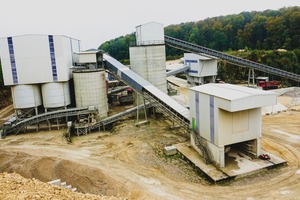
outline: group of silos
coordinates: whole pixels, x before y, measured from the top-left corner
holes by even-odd
[[[35,114],[38,114],[38,107],[42,105],[44,106],[46,112],[51,109],[60,108],[62,107],[65,108],[71,103],[70,95],[70,91],[68,82],[61,82],[57,83],[53,82],[54,83],[34,84],[28,84],[16,85],[11,87],[12,94],[14,106],[14,108],[20,112],[22,112],[22,109],[26,109],[35,108]]]
[[[43,106],[45,112],[65,108],[70,105],[73,99],[75,99],[76,107],[85,107],[94,106],[98,111],[98,116],[101,118],[106,117],[108,110],[105,71],[98,69],[78,69],[74,68],[75,59],[83,64],[90,61],[91,53],[85,52],[79,58],[74,55],[81,51],[80,41],[69,37],[58,35],[24,35],[19,36],[0,38],[0,52],[4,83],[7,86],[11,86],[14,107],[18,117],[19,113],[23,114],[29,110],[34,110],[36,116],[40,111],[39,107]],[[136,27],[136,45],[130,48],[130,57],[131,69],[146,79],[163,92],[167,93],[167,87],[165,65],[165,54],[164,35],[163,24],[152,22]],[[72,78],[74,82],[75,98],[69,83]]]
[[[45,112],[65,108],[71,104],[72,100],[76,98],[76,107],[84,107],[95,106],[99,113],[99,117],[106,117],[108,112],[106,88],[105,71],[100,69],[86,70],[74,70],[74,52],[80,52],[80,41],[75,39],[59,35],[24,35],[20,36],[0,38],[0,52],[4,83],[7,86],[11,86],[12,95],[14,108],[17,116],[21,115],[27,112],[34,109],[36,116],[40,111],[38,109],[42,104]],[[70,89],[69,83],[73,76],[74,83],[75,97]]]

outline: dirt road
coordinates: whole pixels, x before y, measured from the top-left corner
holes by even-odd
[[[8,137],[0,142],[0,167],[1,171],[16,172],[27,178],[34,177],[44,182],[59,178],[78,188],[79,191],[96,194],[119,196],[126,196],[133,199],[266,199],[299,199],[300,195],[300,125],[298,121],[300,117],[300,112],[290,111],[271,116],[263,116],[263,134],[262,145],[263,149],[286,159],[288,163],[286,167],[268,170],[248,177],[218,185],[213,185],[195,173],[189,165],[177,157],[165,157],[162,152],[162,147],[188,140],[188,137],[178,130],[168,129],[169,124],[163,119],[152,119],[150,124],[138,128],[134,126],[134,119],[128,119],[120,123],[110,132],[99,132],[79,137],[73,137],[73,144],[68,144],[62,137],[63,130],[59,131],[32,133]]]

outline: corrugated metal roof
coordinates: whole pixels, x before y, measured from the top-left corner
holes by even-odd
[[[184,53],[184,59],[186,56],[189,57],[194,56],[192,57],[197,57],[197,59],[202,60],[217,60],[218,58],[202,53],[201,54],[199,53],[200,54],[192,53]]]
[[[151,21],[151,22],[146,23],[136,26],[136,28],[139,27],[151,24],[158,24],[163,26],[163,24],[158,22]]]
[[[21,35],[14,35],[10,36],[0,37],[0,39],[6,39],[8,37],[14,37],[12,38],[19,37],[34,36],[49,36],[47,35],[59,36],[72,39],[74,40],[81,41],[78,39],[74,38],[64,35],[47,34],[23,34]]]
[[[211,95],[228,100],[233,101],[248,98],[255,96],[270,96],[277,95],[273,92],[265,91],[257,89],[241,86],[229,84],[206,84],[204,85],[198,86],[190,88],[190,90],[207,94]]]

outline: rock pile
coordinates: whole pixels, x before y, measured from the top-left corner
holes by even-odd
[[[71,191],[71,190],[56,186],[46,183],[44,183],[36,179],[26,179],[20,175],[15,173],[7,173],[3,172],[5,173],[0,173],[0,199],[5,200],[15,199],[18,200],[28,200],[47,199],[60,200],[58,199],[73,200],[124,200],[129,198],[117,197],[112,197],[102,196],[90,194],[85,194]]]

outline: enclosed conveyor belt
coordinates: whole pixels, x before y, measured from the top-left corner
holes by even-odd
[[[262,64],[230,55],[214,50],[204,47],[190,43],[185,41],[170,37],[165,35],[165,43],[169,45],[176,48],[190,52],[199,53],[201,53],[221,59],[231,63],[234,64],[245,67],[249,67],[259,71],[267,72],[268,73],[286,78],[292,80],[299,82],[300,82],[300,75],[282,70],[278,69]]]
[[[92,130],[97,129],[100,131],[100,128],[117,121],[124,117],[137,112],[137,109],[143,109],[144,107],[144,105],[140,105],[126,110],[116,114],[103,119],[93,124],[88,124],[85,126],[75,126],[76,132],[77,130],[77,135],[79,135],[78,133],[89,132]],[[150,103],[146,103],[146,108],[150,108],[151,107]],[[83,130],[86,129],[88,130]]]
[[[189,124],[189,109],[183,106],[154,86],[149,82],[125,66],[115,59],[108,55],[104,53],[104,57],[106,64],[106,68],[116,75],[116,77],[124,82],[140,94],[154,106],[159,109],[163,111],[164,114],[168,116],[175,121],[188,130]]]
[[[110,95],[114,94],[119,93],[126,90],[130,88],[129,86],[122,86],[124,87],[120,87],[116,89],[109,91],[108,90],[108,95]]]
[[[166,75],[167,77],[171,76],[184,72],[190,68],[190,66],[183,65],[183,66],[173,70],[167,72]]]
[[[5,133],[2,134],[5,135],[8,133],[12,132],[17,133],[24,128],[30,125],[39,123],[40,122],[47,120],[64,117],[79,115],[83,114],[87,114],[95,112],[95,110],[90,110],[87,108],[70,108],[72,109],[67,109],[49,112],[34,116],[30,118],[26,119],[23,120],[16,123],[13,123],[9,125],[7,123],[4,127]]]

